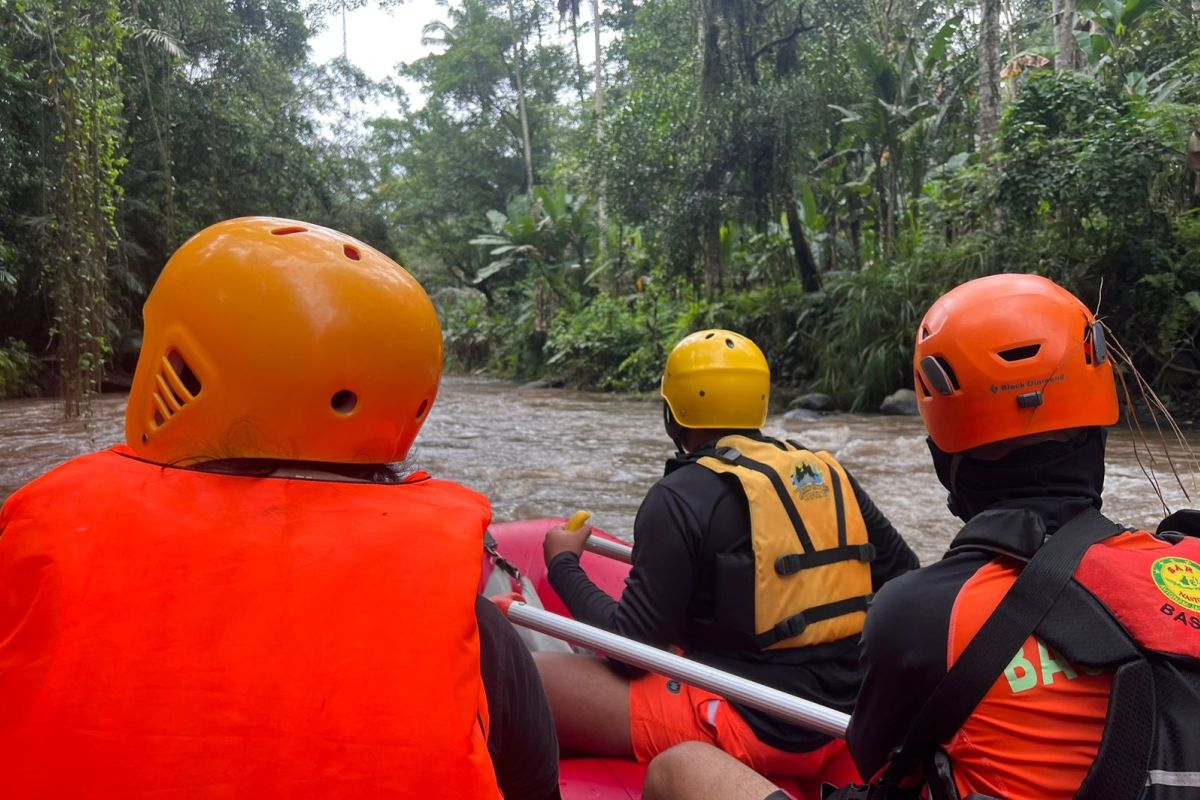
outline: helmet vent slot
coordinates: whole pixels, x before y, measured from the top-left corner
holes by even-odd
[[[357,405],[357,395],[353,392],[349,390],[343,389],[334,394],[331,400],[331,408],[337,413],[341,415],[350,415],[355,409]]]
[[[429,407],[429,400],[427,399],[423,399],[418,408],[415,417],[417,419],[421,419],[424,415],[426,411]]]
[[[1041,345],[1037,343],[1013,348],[997,352],[997,356],[1008,362],[1013,362],[1025,360],[1032,358],[1040,351]]]
[[[716,334],[712,332],[710,332],[703,338],[706,340],[713,338]]]
[[[931,332],[927,325],[922,327],[921,336],[922,340],[927,339],[931,334]]]
[[[201,390],[201,383],[178,350],[172,349],[159,361],[159,370],[154,379],[154,391],[152,397],[154,409],[152,428],[156,429],[175,416],[185,406],[194,400]]]
[[[919,374],[917,374],[916,377],[918,385],[922,392],[924,397],[932,397],[932,394],[928,388],[925,382]]]
[[[284,236],[293,234],[306,232],[307,229],[301,226],[289,226],[272,229],[271,234],[277,236]]]
[[[1087,326],[1084,336],[1085,348],[1085,360],[1088,365],[1102,364],[1109,360],[1105,335],[1102,324],[1097,321]]]
[[[941,395],[948,396],[960,389],[955,373],[947,360],[941,356],[926,356],[920,363],[921,369],[930,385]]]
[[[343,245],[343,252],[346,257],[351,260],[357,261],[361,260],[361,254],[357,247],[349,245]]]
[[[726,338],[725,343],[726,347],[730,349],[735,349],[735,344],[732,339]]]
[[[200,394],[202,387],[201,383],[184,358],[177,350],[172,350],[168,353],[167,360],[170,367],[174,372],[179,381],[192,397],[187,399],[193,399]]]

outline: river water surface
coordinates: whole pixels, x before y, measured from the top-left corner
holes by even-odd
[[[674,448],[663,433],[660,402],[558,389],[537,389],[485,378],[450,376],[443,381],[442,390],[412,453],[418,467],[477,489],[492,498],[496,521],[569,514],[578,507],[592,510],[597,526],[628,539],[639,502],[649,486],[661,476],[663,464]],[[831,449],[926,562],[936,559],[960,525],[949,513],[929,459],[920,418],[837,414],[801,424],[787,424],[773,415],[764,430],[767,434],[798,439],[811,449]],[[25,482],[71,457],[123,441],[124,395],[105,395],[96,402],[90,419],[64,423],[58,403],[44,399],[0,402],[0,501]],[[1135,457],[1131,434],[1115,428],[1110,438],[1104,511],[1124,524],[1153,527],[1164,511]],[[1166,500],[1173,509],[1190,505],[1165,468],[1160,451],[1158,471]],[[1194,506],[1200,506],[1200,474],[1184,469],[1178,452],[1174,454]],[[1200,452],[1200,436],[1191,434],[1191,446]]]

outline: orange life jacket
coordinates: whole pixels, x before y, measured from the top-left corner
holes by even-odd
[[[1114,669],[1091,669],[1073,662],[1037,637],[1030,636],[960,730],[946,745],[962,797],[974,792],[1013,799],[1071,797],[1083,783],[1099,753],[1107,722],[1111,724]],[[1089,548],[1074,576],[1144,649],[1179,656],[1181,665],[1200,657],[1200,612],[1200,589],[1200,569],[1194,560],[1200,553],[1200,543],[1189,537],[1174,545],[1144,531],[1109,538]],[[1020,567],[1010,560],[998,559],[976,573],[963,589],[954,608],[948,645],[948,666],[952,666],[1016,579]],[[1187,714],[1195,713],[1189,701],[1195,694],[1184,694],[1176,705]],[[1172,774],[1165,762],[1154,765],[1159,776]],[[1088,617],[1080,615],[1086,637]],[[1161,782],[1152,774],[1151,783]]]
[[[745,584],[754,586],[754,628],[743,643],[757,649],[783,649],[818,645],[861,634],[872,591],[870,563],[875,554],[857,500],[843,469],[827,451],[813,453],[794,443],[732,435],[721,438],[714,446],[694,453],[697,463],[717,473],[731,475],[739,481],[748,503],[754,561],[745,571]],[[731,636],[727,646],[737,646]]]
[[[146,463],[121,446],[73,460],[18,490],[0,512],[0,756],[4,796],[14,798],[212,797],[261,798],[499,798],[486,743],[487,720],[474,607],[490,507],[485,497],[451,482],[422,478],[389,485],[219,475]]]

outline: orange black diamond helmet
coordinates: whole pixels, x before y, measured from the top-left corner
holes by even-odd
[[[931,306],[918,329],[914,359],[914,377],[919,409],[931,439],[944,452],[960,452],[983,445],[1027,435],[1080,427],[1112,425],[1119,415],[1113,368],[1101,327],[1090,310],[1071,293],[1042,276],[1005,273],[973,280],[946,293]]]

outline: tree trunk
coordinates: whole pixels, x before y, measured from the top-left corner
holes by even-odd
[[[1060,73],[1078,70],[1084,66],[1085,58],[1074,36],[1076,0],[1052,0],[1054,19],[1054,36],[1057,52],[1055,59],[1055,71]]]
[[[806,292],[816,292],[820,290],[821,284],[817,266],[797,211],[794,199],[790,199],[785,205],[787,223],[797,262],[799,266],[802,284]]]
[[[518,98],[518,110],[521,125],[527,196],[532,198],[534,183],[531,140],[527,109],[522,67],[525,53],[524,39],[523,35],[519,35],[514,50],[514,80]],[[515,34],[519,33],[519,27],[513,0],[509,0],[508,5],[510,20]]]
[[[576,64],[576,77],[575,82],[578,96],[581,108],[585,103],[585,82],[583,78],[584,73],[579,46],[579,30],[577,8],[571,12],[571,25],[573,44],[574,56]]]
[[[598,151],[603,142],[605,132],[604,125],[605,91],[603,76],[603,55],[601,39],[601,21],[599,0],[592,0],[591,5],[595,53],[594,82],[595,136]],[[607,263],[607,236],[608,228],[607,205],[607,183],[606,178],[602,173],[597,198],[597,258],[602,263]],[[618,292],[616,271],[609,266],[608,271],[608,289],[612,295]]]
[[[720,225],[719,220],[714,220],[709,222],[702,233],[702,260],[706,295],[711,299],[715,297],[721,287],[721,258]]]
[[[979,107],[978,132],[981,152],[986,156],[994,150],[1000,115],[1000,86],[999,82],[1000,62],[1000,0],[982,0],[979,54]]]

